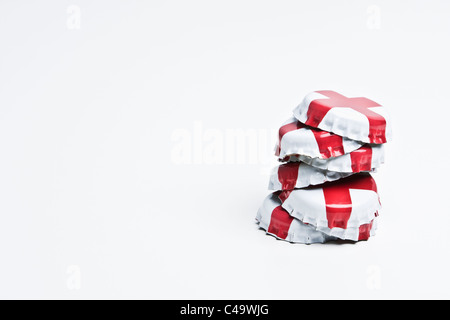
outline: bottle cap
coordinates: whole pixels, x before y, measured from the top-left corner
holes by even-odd
[[[282,160],[289,156],[296,155],[303,155],[314,158],[326,159],[343,155],[360,148],[364,143],[339,136],[329,132],[314,128],[309,127],[299,121],[296,118],[292,117],[286,121],[279,130],[279,139],[275,149],[275,154]]]
[[[381,144],[391,140],[392,133],[391,126],[388,115],[385,108],[379,104],[373,101],[363,97],[353,98],[348,98],[334,91],[316,91],[307,95],[304,99],[294,110],[294,116],[303,123],[309,126],[331,132],[344,137],[363,142],[375,144]]]
[[[283,191],[278,195],[282,203],[282,207],[293,217],[305,223],[312,225],[318,230],[330,236],[337,237],[344,240],[358,241],[360,238],[360,232],[364,225],[370,225],[378,215],[381,205],[375,181],[369,173],[360,173],[332,182],[328,182],[322,185],[288,191]],[[372,232],[373,224],[370,229]]]

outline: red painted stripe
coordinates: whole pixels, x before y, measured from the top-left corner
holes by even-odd
[[[361,225],[359,229],[359,237],[358,241],[362,241],[367,240],[370,238],[370,234],[373,226],[373,221],[374,223],[373,219],[369,224]]]
[[[278,173],[278,179],[280,182],[282,186],[282,190],[291,190],[295,188],[297,183],[298,176],[300,164],[300,162],[290,162],[279,166]]]
[[[278,197],[283,204],[292,192],[292,190],[285,190],[281,192],[280,192],[278,196]]]
[[[273,210],[270,223],[268,228],[268,232],[277,236],[282,239],[286,239],[288,235],[289,229],[294,218],[291,217],[286,210],[284,210],[280,205]]]
[[[341,228],[346,229],[348,221],[351,215],[351,203],[352,205],[349,189],[336,186],[331,186],[323,189],[325,199],[328,224],[329,229],[336,228]]]
[[[318,99],[311,102],[307,112],[307,120],[304,124],[317,128],[328,112],[333,108],[351,108],[365,115],[369,122],[369,139],[371,143],[386,143],[386,122],[385,118],[377,113],[370,110],[369,108],[381,106],[379,104],[366,98],[348,98],[340,94],[333,91],[316,91],[319,93],[328,97],[330,99]]]
[[[326,206],[327,219],[329,228],[341,228],[346,229],[352,210],[352,203],[350,193],[350,189],[370,190],[377,192],[377,187],[374,179],[368,174],[363,173],[351,176],[351,177],[328,183],[323,185],[323,190]]]
[[[373,151],[371,146],[369,145],[365,145],[359,149],[354,151],[350,153],[351,158],[351,162],[352,172],[370,171],[372,168],[372,157]]]
[[[307,113],[307,121],[304,123],[313,127],[317,127],[329,111],[331,109],[337,105],[337,101],[341,101],[344,97],[341,95],[333,91],[316,91],[316,92],[326,96],[331,99],[317,99],[312,101],[309,106]]]
[[[311,128],[312,132],[318,145],[322,158],[326,159],[339,156],[346,154],[345,153],[343,145],[343,138],[335,134],[325,131],[315,129]]]
[[[341,183],[346,185],[345,186],[349,189],[353,189],[366,190],[377,192],[377,186],[375,181],[372,176],[368,173],[360,173],[351,176],[347,178],[336,181],[336,185]],[[341,180],[345,180],[346,181],[341,181]]]

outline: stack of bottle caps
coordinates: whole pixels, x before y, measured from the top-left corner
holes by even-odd
[[[273,192],[266,198],[258,212],[256,219],[260,227],[269,234],[289,242],[306,244],[327,242],[340,239],[354,241],[367,240],[376,233],[378,215],[381,205],[376,184],[370,173],[379,168],[384,161],[384,144],[391,139],[391,125],[384,107],[373,101],[366,98],[348,98],[333,91],[317,91],[307,95],[301,103],[294,111],[293,117],[286,121],[279,130],[279,138],[275,152],[281,164],[272,171],[268,188]]]

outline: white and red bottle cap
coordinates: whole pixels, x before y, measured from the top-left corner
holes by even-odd
[[[349,173],[368,172],[378,168],[384,163],[384,145],[381,144],[377,145],[370,145],[368,144],[350,153],[335,158],[325,159],[313,158],[302,155],[296,156],[291,156],[288,160],[292,162],[301,161],[319,169],[344,173]]]
[[[292,190],[296,188],[304,188],[312,185],[316,185],[331,181],[335,181],[353,174],[354,173],[335,172],[316,168],[303,162],[287,162],[289,163],[281,164],[273,169],[270,177],[269,186],[269,190]]]
[[[336,92],[327,90],[325,91],[316,91],[308,94],[300,104],[294,109],[294,116],[303,123],[309,126],[331,132],[344,137],[363,142],[375,144],[381,144],[391,140],[392,133],[391,124],[385,108],[379,104],[373,101],[363,97],[353,98],[348,98]]]
[[[305,224],[289,215],[287,211],[281,207],[281,202],[278,197],[278,193],[268,195],[264,201],[257,214],[256,219],[259,225],[259,227],[265,230],[267,234],[274,236],[279,239],[294,243],[310,244],[317,243],[324,243],[332,240],[336,240],[336,238],[327,235],[317,230],[311,226]]]
[[[346,138],[340,136],[329,132],[307,126],[296,119],[297,118],[292,117],[283,124],[279,130],[279,139],[276,147],[275,154],[279,157],[280,161],[289,156],[296,155],[305,155],[312,158],[326,159],[343,155],[360,148],[364,143]]]
[[[288,191],[283,191],[279,193],[279,197],[282,202],[282,206],[290,215],[306,224],[314,226],[317,230],[329,235],[345,240],[357,241],[361,239],[361,232],[369,236],[374,234],[374,220],[378,215],[381,205],[377,191],[377,187],[375,181],[369,173],[360,173],[334,182],[328,182],[322,185]]]

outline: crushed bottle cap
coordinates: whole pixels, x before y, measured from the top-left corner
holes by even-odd
[[[360,173],[332,182],[328,182],[322,185],[288,191],[282,191],[278,196],[282,203],[282,207],[293,217],[303,222],[313,226],[318,230],[330,236],[337,237],[344,240],[358,241],[360,237],[361,228],[367,228],[378,215],[381,205],[375,181],[369,173]],[[369,231],[372,232],[373,223]]]
[[[381,144],[391,140],[392,132],[390,121],[385,108],[379,104],[373,101],[363,97],[353,98],[348,98],[334,91],[316,91],[307,95],[304,99],[294,110],[294,116],[301,122],[309,126],[331,132],[344,137],[363,142],[375,144]]]
[[[364,143],[339,136],[329,132],[314,128],[309,127],[299,121],[296,118],[292,117],[286,121],[279,130],[279,138],[275,149],[275,153],[279,158],[281,160],[289,156],[296,155],[303,155],[314,158],[326,159],[343,155],[360,148]]]

